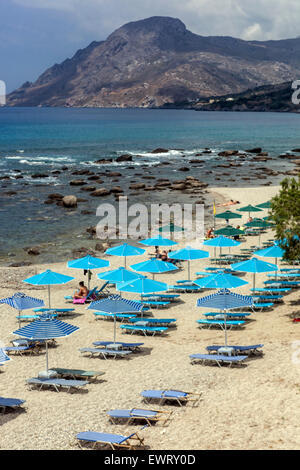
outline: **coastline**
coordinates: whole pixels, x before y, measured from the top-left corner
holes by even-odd
[[[104,371],[103,382],[87,385],[88,393],[74,393],[28,390],[24,382],[45,368],[45,353],[34,356],[10,356],[14,359],[1,368],[2,396],[26,399],[26,413],[0,415],[2,449],[77,449],[75,437],[76,433],[89,430],[127,434],[138,429],[133,425],[110,425],[106,412],[112,409],[142,407],[175,411],[168,428],[157,425],[147,429],[144,434],[146,443],[152,450],[199,449],[298,449],[300,441],[297,432],[299,420],[299,366],[292,362],[292,342],[298,340],[298,329],[289,316],[296,307],[290,307],[299,297],[298,291],[292,291],[275,310],[253,314],[244,329],[228,331],[230,344],[264,344],[264,356],[247,362],[245,368],[236,368],[190,365],[189,354],[205,352],[205,347],[211,344],[223,344],[224,332],[216,330],[200,330],[195,322],[206,311],[196,307],[196,299],[204,294],[181,294],[182,301],[165,310],[153,310],[153,316],[160,318],[177,318],[177,328],[172,330],[164,337],[128,336],[117,327],[117,340],[143,341],[144,353],[135,355],[129,360],[105,360],[82,357],[77,349],[92,346],[93,341],[113,339],[113,322],[95,319],[92,312],[80,305],[76,306],[76,316],[64,320],[81,328],[74,335],[57,340],[57,347],[49,349],[49,366]],[[25,278],[48,268],[76,277],[71,283],[52,288],[52,303],[56,308],[70,306],[64,302],[64,295],[71,294],[84,277],[80,271],[66,268],[66,262],[20,268],[0,268],[1,277],[0,298],[5,297],[19,290],[47,301],[47,289],[32,287],[21,282]],[[143,389],[161,389],[172,388],[203,393],[202,399],[196,408],[148,405],[142,403],[140,394]],[[264,202],[276,192],[276,187],[260,187],[244,193],[242,188],[213,188],[222,198],[240,200],[242,204]],[[3,304],[0,308],[2,322],[1,341],[7,346],[13,338],[12,332],[17,328],[16,312]],[[174,283],[186,275],[185,265],[183,271],[156,277],[163,282]],[[208,260],[192,261],[192,274],[208,265]],[[122,265],[122,258],[105,256],[111,264],[109,270]],[[147,256],[128,258],[128,265],[143,261]],[[243,248],[257,242],[257,237],[249,237]],[[235,291],[248,294],[250,285]],[[270,231],[262,235],[262,242],[273,235]],[[93,273],[92,286],[101,284]],[[253,276],[246,274],[243,278],[251,284]],[[261,286],[265,276],[259,274],[257,283]],[[137,295],[125,294],[125,298],[134,299]]]

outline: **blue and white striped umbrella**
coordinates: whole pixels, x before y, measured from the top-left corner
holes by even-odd
[[[8,356],[3,348],[0,348],[0,364],[2,364],[11,360],[12,359]]]
[[[53,339],[68,336],[79,329],[79,327],[54,319],[45,314],[46,315],[41,315],[39,319],[13,332],[13,334],[18,335],[27,339],[32,340],[42,340],[46,342],[46,367],[48,372],[48,348],[47,341]]]
[[[15,309],[19,311],[19,317],[22,310],[31,309],[38,307],[44,306],[44,301],[33,297],[27,296],[26,294],[22,293],[19,292],[10,297],[5,298],[0,300],[0,304],[6,304]],[[19,324],[20,326],[20,322],[19,320]]]
[[[44,301],[33,297],[27,296],[26,294],[18,292],[12,296],[0,300],[0,304],[4,304],[4,303],[14,308],[19,311],[30,309],[37,307],[44,306]]]
[[[114,315],[114,343],[116,339],[116,315],[119,314],[136,313],[141,311],[143,307],[143,303],[122,298],[121,296],[117,295],[112,295],[108,297],[108,298],[93,302],[90,305],[87,309],[95,310]]]
[[[222,289],[216,293],[201,298],[197,300],[197,306],[200,307],[214,308],[225,312],[228,310],[241,307],[252,306],[253,304],[253,298],[250,296],[246,296],[234,293],[227,289]],[[226,317],[226,313],[224,316],[225,344],[227,346],[227,338]]]

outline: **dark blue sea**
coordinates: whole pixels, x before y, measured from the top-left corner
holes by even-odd
[[[80,178],[71,174],[75,171],[88,168],[91,172],[102,173],[103,187],[121,186],[126,194],[131,182],[141,182],[146,175],[156,178],[168,178],[172,181],[180,180],[190,174],[209,184],[223,186],[237,185],[237,181],[243,186],[260,184],[254,174],[249,180],[242,180],[243,176],[249,176],[250,161],[242,160],[242,167],[225,170],[216,166],[226,160],[218,156],[219,152],[228,149],[244,150],[260,146],[274,159],[261,165],[270,167],[277,171],[292,168],[288,160],[277,159],[279,155],[300,147],[300,115],[284,113],[249,113],[201,112],[182,110],[116,109],[0,108],[0,262],[7,265],[7,259],[28,259],[24,249],[29,246],[38,245],[42,247],[42,254],[34,261],[56,261],[62,259],[70,259],[70,248],[86,244],[85,228],[97,223],[95,211],[100,199],[90,197],[78,188],[69,187],[70,180]],[[44,205],[49,193],[75,194],[85,199],[76,211],[67,211],[55,205]],[[134,202],[158,202],[174,197],[174,193],[143,192],[132,196]],[[132,155],[132,161],[118,163],[113,161],[122,154]],[[280,174],[267,181],[277,184],[284,178]],[[108,164],[100,165],[94,162],[103,158],[114,160]],[[199,158],[203,164],[193,167],[189,160]],[[176,200],[186,201],[189,196],[176,194]],[[156,148],[168,149],[166,153],[151,153]],[[182,173],[178,169],[189,166],[192,172]],[[104,177],[112,171],[119,173],[118,177]],[[33,174],[46,176],[32,178]],[[201,153],[208,148],[211,153]],[[81,214],[87,210],[93,214]],[[115,201],[112,195],[108,200]]]

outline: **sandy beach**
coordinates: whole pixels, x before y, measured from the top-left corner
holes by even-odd
[[[104,371],[103,382],[89,384],[85,393],[75,393],[29,390],[25,382],[45,369],[45,350],[36,356],[11,356],[12,360],[0,368],[0,396],[26,399],[26,412],[0,414],[1,435],[0,449],[77,449],[76,433],[89,430],[125,434],[136,431],[137,426],[117,425],[110,424],[106,412],[112,409],[141,407],[159,409],[156,405],[143,404],[140,393],[146,389],[174,389],[202,393],[202,398],[197,407],[162,406],[164,410],[175,411],[167,428],[159,424],[144,431],[145,443],[153,450],[190,449],[298,449],[300,442],[298,430],[300,415],[299,408],[300,398],[299,391],[300,365],[293,362],[293,342],[300,340],[299,326],[291,321],[290,314],[298,310],[299,290],[293,290],[284,297],[284,303],[267,312],[254,313],[243,329],[228,332],[229,344],[264,344],[264,355],[247,361],[245,367],[226,367],[191,365],[189,355],[195,353],[205,353],[208,345],[224,343],[224,332],[216,329],[199,329],[195,320],[202,318],[206,310],[196,307],[196,300],[205,293],[181,294],[181,301],[164,310],[151,310],[156,318],[177,318],[177,328],[171,328],[166,336],[148,337],[124,334],[117,328],[117,340],[145,343],[141,354],[135,353],[127,360],[107,360],[83,357],[78,348],[91,346],[95,340],[113,340],[113,322],[94,319],[93,313],[84,306],[76,305],[76,316],[62,319],[81,328],[69,337],[57,340],[57,347],[49,348],[49,366]],[[63,295],[72,294],[81,279],[85,279],[80,271],[68,269],[65,262],[49,265],[37,265],[19,268],[1,268],[0,299],[19,291],[43,299],[47,306],[47,289],[25,285],[21,280],[50,268],[55,271],[73,276],[75,280],[63,286],[55,286],[52,290],[52,305],[56,307],[70,307]],[[219,200],[238,200],[242,204],[228,208],[234,210],[244,205],[263,203],[275,195],[279,188],[274,186],[263,186],[256,188],[209,188],[213,194],[217,193]],[[1,320],[1,342],[8,346],[14,338],[12,332],[18,328],[15,310],[3,304],[0,308]],[[187,265],[184,270],[165,275],[156,276],[157,280],[174,284],[177,279],[186,279]],[[209,260],[192,261],[192,275],[209,265]],[[122,265],[122,258],[106,255],[112,270]],[[248,295],[253,276],[247,274],[243,278],[250,284],[234,291]],[[240,246],[244,248],[258,243],[258,237],[247,237],[247,241]],[[149,258],[145,255],[128,259],[128,265],[140,262]],[[257,274],[257,285],[261,287],[267,276]],[[274,237],[269,229],[262,237],[262,242]],[[94,273],[91,285],[102,285]],[[125,298],[138,299],[137,295],[125,294]],[[248,214],[244,214],[242,221],[246,221]],[[238,247],[231,252],[240,252]]]

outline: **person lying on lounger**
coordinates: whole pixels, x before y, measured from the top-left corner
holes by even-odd
[[[238,204],[241,202],[237,201],[231,200],[230,201],[222,204],[218,204],[217,207],[225,206],[229,206]]]
[[[76,299],[81,299],[86,298],[89,293],[89,291],[86,286],[85,286],[83,281],[80,281],[79,284],[79,288],[78,292],[75,293],[73,298]]]

